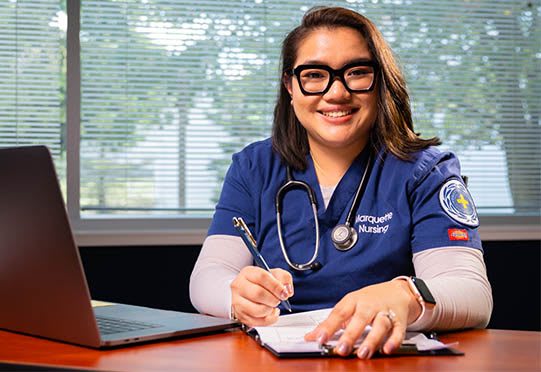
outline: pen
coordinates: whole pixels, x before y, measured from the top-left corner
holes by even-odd
[[[241,217],[233,217],[233,225],[240,233],[242,239],[252,255],[256,264],[262,268],[270,273],[270,269],[263,257],[260,253],[257,248],[257,243],[255,239],[247,226],[244,221]],[[288,300],[282,300],[281,302],[285,309],[292,313],[291,305]]]

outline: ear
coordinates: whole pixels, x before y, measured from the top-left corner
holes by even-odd
[[[292,87],[292,81],[293,77],[290,75],[286,73],[284,73],[282,78],[282,82],[289,93],[291,97],[292,95],[293,90]]]

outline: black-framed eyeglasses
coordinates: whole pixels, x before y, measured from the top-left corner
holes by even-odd
[[[373,90],[375,84],[378,67],[377,63],[372,61],[351,62],[340,69],[336,70],[326,65],[309,64],[305,65],[299,65],[288,74],[296,76],[301,90],[304,95],[323,95],[329,90],[333,83],[338,78],[342,82],[347,90],[352,93],[356,93],[367,92]]]

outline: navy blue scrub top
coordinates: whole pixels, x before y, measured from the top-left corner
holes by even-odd
[[[220,234],[240,236],[232,224],[232,217],[242,217],[254,234],[261,252],[271,268],[281,268],[292,273],[295,293],[290,302],[295,312],[332,307],[346,294],[372,284],[390,280],[398,275],[413,275],[412,254],[431,248],[451,246],[460,246],[482,249],[477,227],[478,221],[473,200],[461,181],[459,161],[454,154],[430,148],[414,154],[412,161],[403,161],[383,151],[373,157],[374,164],[360,205],[355,214],[354,228],[359,236],[357,243],[349,251],[339,251],[333,246],[330,235],[335,225],[345,222],[369,156],[368,150],[363,151],[355,160],[337,186],[326,209],[311,157],[307,155],[308,165],[305,171],[293,171],[293,178],[307,182],[316,194],[320,229],[320,249],[317,259],[323,266],[320,270],[299,272],[290,268],[283,257],[278,238],[276,219],[275,197],[278,190],[286,181],[286,168],[272,148],[271,141],[267,139],[250,145],[235,155],[226,176],[220,198],[208,234]],[[315,227],[312,209],[305,191],[291,190],[284,196],[282,211],[282,230],[287,251],[291,261],[304,264],[313,256],[315,244]]]

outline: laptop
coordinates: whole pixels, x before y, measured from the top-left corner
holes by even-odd
[[[122,304],[100,303],[93,307],[78,249],[74,241],[51,155],[47,147],[43,145],[0,149],[0,328],[13,331],[95,348],[110,347],[171,337],[199,334],[227,329],[238,325],[235,321],[198,314],[176,312]]]

